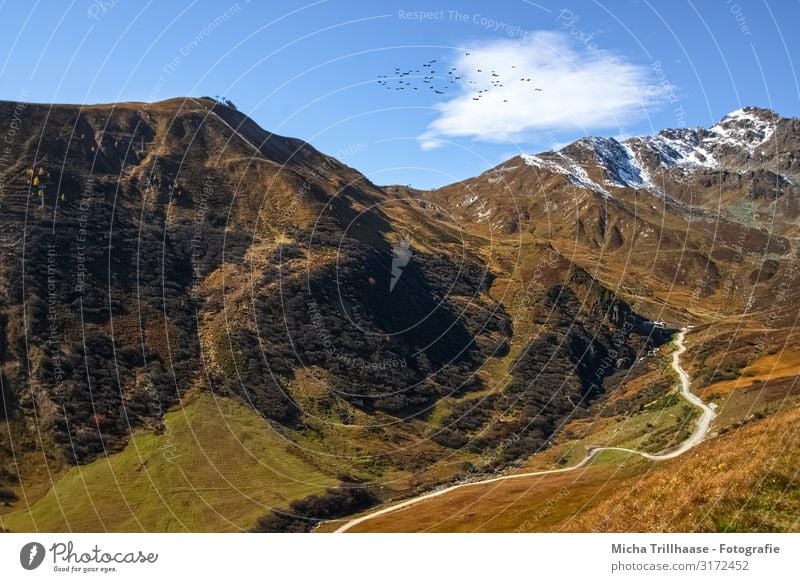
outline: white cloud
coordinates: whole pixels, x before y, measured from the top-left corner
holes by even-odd
[[[424,149],[439,147],[448,139],[463,138],[495,142],[521,141],[534,138],[538,141],[556,143],[556,133],[576,130],[587,132],[605,129],[615,129],[617,133],[624,132],[624,125],[645,115],[648,109],[664,101],[667,96],[667,88],[653,79],[652,71],[648,67],[628,62],[621,56],[577,42],[565,33],[540,31],[528,34],[525,38],[494,41],[468,49],[469,57],[462,53],[454,63],[462,83],[457,95],[450,100],[436,105],[439,115],[419,138]],[[473,100],[479,89],[490,88],[478,101]],[[504,85],[499,87],[489,84],[494,78]],[[500,77],[491,77],[492,69]],[[531,82],[519,80],[530,77]]]

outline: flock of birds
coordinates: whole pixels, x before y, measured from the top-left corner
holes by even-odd
[[[467,84],[473,91],[472,100],[478,101],[492,90],[504,87],[508,81],[498,71],[476,68],[475,72],[485,78],[484,82],[473,80],[465,81],[464,76],[455,66],[437,74],[435,68],[437,60],[433,59],[421,65],[421,69],[402,70],[396,66],[393,75],[379,75],[377,80],[378,84],[388,90],[402,91],[406,90],[415,91],[426,88],[438,95],[443,95],[449,90]],[[532,83],[532,78],[523,74],[517,79],[516,75],[509,82]],[[540,92],[541,88],[533,87],[531,92]],[[471,53],[467,52],[464,56],[469,57]],[[511,69],[516,69],[516,65],[512,65]],[[508,102],[507,98],[502,102]]]

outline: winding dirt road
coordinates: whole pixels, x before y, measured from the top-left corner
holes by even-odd
[[[370,520],[411,506],[426,500],[448,494],[454,490],[508,480],[525,478],[574,471],[590,463],[595,456],[604,451],[621,451],[636,454],[653,461],[661,461],[671,459],[679,456],[703,441],[716,414],[713,409],[690,391],[690,380],[688,374],[680,365],[680,357],[686,350],[684,342],[687,330],[683,328],[677,335],[675,341],[677,348],[672,355],[672,367],[678,375],[681,383],[679,393],[689,402],[703,412],[696,422],[696,427],[691,436],[674,449],[655,454],[619,447],[588,447],[586,456],[577,464],[566,468],[514,474],[502,476],[466,483],[458,484],[412,498],[382,509],[374,511],[344,523],[333,533],[343,533],[360,524]]]

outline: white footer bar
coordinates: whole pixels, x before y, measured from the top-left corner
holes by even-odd
[[[574,579],[587,575],[592,581],[657,579],[670,580],[739,580],[795,577],[800,565],[800,535],[792,534],[341,534],[0,534],[0,570],[3,580],[110,580],[119,581],[166,580],[173,576],[195,576],[202,580],[244,580],[257,575],[259,580],[316,580],[328,582],[424,581],[447,580],[469,581]]]

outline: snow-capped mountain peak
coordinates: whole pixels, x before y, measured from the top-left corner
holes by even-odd
[[[728,114],[709,129],[699,128],[666,129],[654,135],[634,137],[621,142],[613,138],[585,137],[556,151],[546,152],[535,156],[525,155],[521,157],[527,164],[564,175],[571,184],[608,195],[606,188],[655,188],[649,176],[663,171],[672,172],[678,179],[696,171],[709,170],[728,170],[739,172],[754,166],[753,156],[756,150],[770,140],[782,118],[770,109],[744,107]]]
[[[751,153],[760,145],[767,141],[773,133],[779,117],[772,110],[746,107],[737,110],[727,115],[709,130],[714,135],[706,138],[709,143],[713,142],[734,147],[744,147]]]

